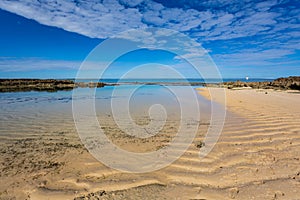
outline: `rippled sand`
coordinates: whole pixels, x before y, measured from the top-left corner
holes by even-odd
[[[189,148],[178,160],[166,167],[155,172],[133,174],[110,169],[92,157],[81,143],[75,129],[74,123],[71,116],[62,114],[48,117],[38,117],[26,120],[28,124],[12,123],[15,127],[8,127],[11,121],[8,116],[1,125],[2,131],[9,130],[10,134],[1,134],[0,160],[0,199],[8,199],[16,197],[18,199],[123,199],[268,199],[299,199],[300,177],[300,127],[299,122],[300,116],[299,95],[285,92],[263,92],[252,90],[241,90],[237,91],[227,90],[228,113],[223,131],[218,143],[210,154],[203,159],[199,159],[199,145],[205,135],[209,125],[208,115],[201,119],[200,126],[193,144]],[[99,120],[103,122],[105,133],[114,143],[127,150],[138,152],[152,151],[168,144],[178,130],[178,119],[169,119],[161,133],[148,139],[139,139],[128,136],[118,129],[114,123],[112,116],[107,114],[99,116]],[[147,124],[150,120],[145,116],[139,116],[135,119],[141,124]],[[209,97],[207,90],[203,89],[200,94]]]

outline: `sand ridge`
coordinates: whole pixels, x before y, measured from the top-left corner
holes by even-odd
[[[18,198],[22,199],[142,199],[212,199],[299,199],[300,177],[300,150],[299,104],[299,94],[283,92],[269,91],[243,90],[226,90],[228,114],[222,134],[212,152],[203,159],[199,159],[199,142],[202,141],[209,126],[209,121],[201,122],[196,138],[188,150],[177,160],[169,166],[154,172],[138,174],[127,173],[111,169],[94,159],[81,144],[72,122],[43,130],[43,134],[34,135],[30,138],[2,138],[1,143],[1,183],[0,199]],[[113,124],[111,117],[102,116],[100,120],[105,121],[107,133],[115,143],[128,150],[145,151],[151,150],[167,144],[176,130],[177,120],[171,121],[165,128],[162,134],[151,138],[150,142],[125,136]],[[201,94],[208,97],[208,90],[202,89]],[[147,118],[140,118],[141,122],[147,123]],[[213,100],[218,102],[218,98]]]

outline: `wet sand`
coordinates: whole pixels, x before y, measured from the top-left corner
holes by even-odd
[[[152,172],[135,174],[122,172],[108,168],[91,156],[81,143],[76,131],[72,118],[61,121],[55,118],[56,126],[51,125],[33,128],[30,134],[1,135],[0,158],[0,199],[144,199],[287,199],[299,199],[300,177],[300,128],[299,121],[300,115],[299,94],[284,92],[266,91],[246,90],[226,90],[228,114],[222,134],[212,152],[203,159],[199,159],[199,144],[203,139],[209,126],[209,119],[202,119],[196,137],[189,149],[176,161],[170,165],[160,170]],[[98,118],[105,123],[104,131],[110,139],[124,149],[137,152],[151,151],[168,144],[178,129],[178,120],[170,119],[160,134],[147,139],[139,139],[127,136],[118,129],[114,123],[111,115],[103,115]],[[137,120],[141,124],[150,122],[148,118],[139,116]],[[199,92],[205,97],[209,98],[207,90],[203,89]],[[41,123],[49,124],[49,120]],[[213,100],[218,102],[218,98]]]

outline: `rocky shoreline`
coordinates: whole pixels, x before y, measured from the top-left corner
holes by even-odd
[[[204,84],[204,86],[209,87],[222,87],[230,89],[243,88],[263,89],[267,89],[284,90],[300,90],[300,76],[292,76],[284,78],[279,78],[272,81],[254,82],[244,82],[242,81],[228,82],[208,84]]]
[[[15,92],[38,91],[43,91],[54,92],[62,90],[71,90],[75,88],[84,88],[88,87],[92,88],[99,87],[103,87],[107,85],[119,85],[117,84],[112,84],[101,82],[76,82],[73,80],[42,79],[0,79],[0,92]],[[175,83],[153,82],[144,83],[142,82],[138,82],[126,83],[129,84],[136,84],[159,85],[175,85],[173,86],[182,85],[202,86],[209,87],[221,87],[231,89],[245,88],[262,89],[288,90],[300,90],[300,76],[292,76],[284,78],[279,78],[272,81],[254,82],[234,81],[236,82],[211,83],[192,82],[190,83]]]
[[[92,88],[97,87],[103,87],[107,85],[109,85],[108,84],[100,82],[76,82],[72,80],[67,80],[45,79],[0,79],[0,92],[15,92],[36,91],[40,91],[55,92],[61,90],[71,90],[78,87],[83,88],[88,87]]]

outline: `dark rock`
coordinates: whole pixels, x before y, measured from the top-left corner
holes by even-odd
[[[55,92],[61,90],[71,90],[78,87],[103,87],[106,85],[105,83],[97,82],[83,83],[85,82],[76,82],[76,83],[72,80],[67,80],[45,79],[0,79],[0,92],[14,92],[35,91],[40,91]]]
[[[237,80],[239,81],[233,82],[227,82],[216,84],[220,87],[225,87],[229,89],[241,87],[250,87],[256,89],[270,89],[289,90],[300,90],[300,76],[289,76],[291,77],[283,78],[279,78],[272,81],[254,82],[244,82]]]

